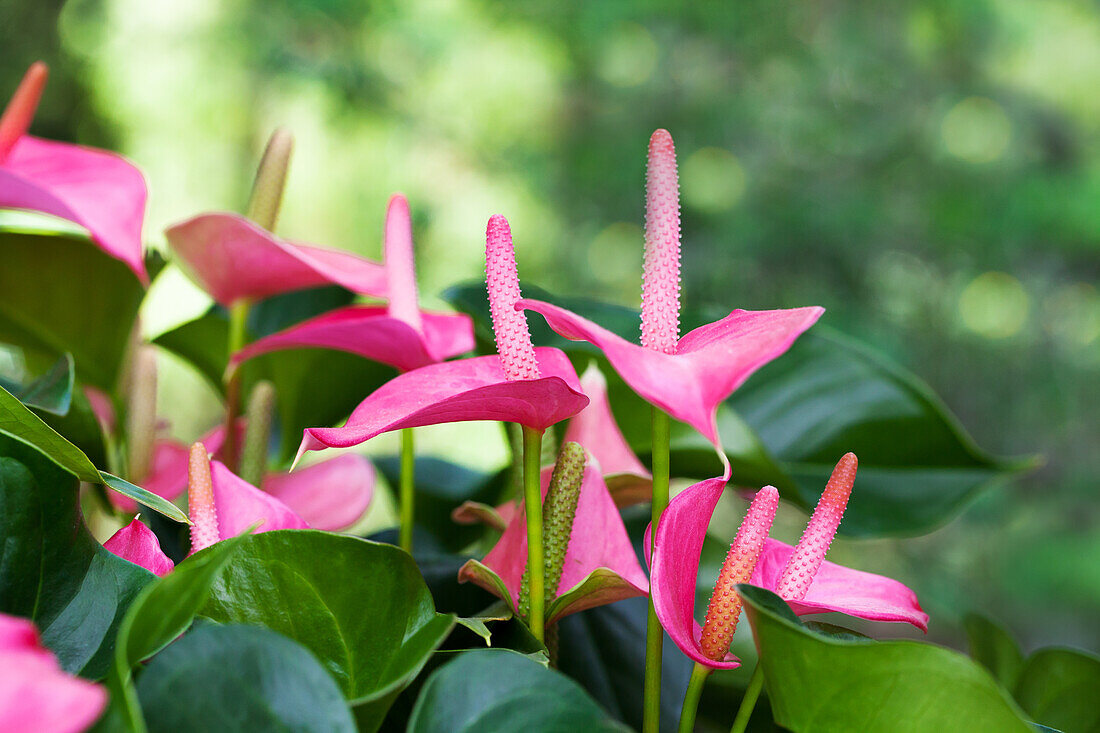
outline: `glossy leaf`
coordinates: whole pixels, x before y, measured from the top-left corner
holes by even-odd
[[[159,335],[153,339],[152,343],[175,354],[191,364],[208,382],[217,391],[224,396],[224,385],[223,376],[228,360],[227,344],[229,329],[228,319],[216,309],[212,309],[204,315],[178,326]]]
[[[1002,686],[1009,690],[1015,689],[1016,684],[1024,665],[1024,658],[1016,642],[1004,628],[989,618],[975,614],[969,614],[963,619],[968,641],[970,656],[988,669]]]
[[[888,730],[898,733],[950,730],[998,733],[1030,731],[1029,721],[985,669],[954,650],[920,642],[852,640],[817,633],[800,624],[780,598],[763,589],[741,584],[740,589],[764,670],[765,685],[777,724],[793,730]]]
[[[104,253],[85,236],[67,233],[64,227],[52,228],[48,223],[30,228],[0,230],[0,244],[4,265],[0,270],[0,340],[21,346],[26,350],[28,361],[43,369],[67,352],[73,355],[78,379],[111,392],[115,387],[128,341],[144,291],[138,279],[126,265]]]
[[[574,682],[564,675],[550,670],[518,653],[501,649],[485,649],[465,652],[432,674],[425,685],[415,706],[407,728],[408,733],[484,733],[521,731],[616,731],[629,729],[613,719]]]
[[[91,483],[101,483],[174,520],[186,523],[188,518],[178,507],[161,497],[111,474],[97,470],[85,454],[59,434],[5,390],[0,387],[0,433],[7,435],[37,450],[59,466],[84,481]]]
[[[43,643],[55,653],[64,669],[94,679],[104,675],[110,662],[114,638],[126,610],[142,588],[155,580],[155,575],[105,550],[85,528],[78,504],[78,480],[31,447],[3,436],[0,440],[0,535],[3,539],[0,567],[0,612],[32,618],[41,631]]]
[[[10,383],[6,380],[0,380],[0,386],[9,391],[27,407],[61,416],[68,412],[71,404],[74,384],[74,365],[71,355],[66,353],[59,358],[43,375],[24,385]]]
[[[395,697],[419,672],[430,655],[449,634],[455,617],[435,613],[431,596],[410,555],[395,547],[323,532],[284,530],[248,536],[217,581],[202,614],[217,621],[265,625],[303,644],[318,657],[354,707],[361,728],[375,729]]]
[[[1100,728],[1100,657],[1072,649],[1050,648],[1037,651],[1029,657],[1020,674],[1015,693],[1020,706],[1042,724],[1067,732],[1078,731],[1096,733]]]
[[[206,625],[191,632],[156,656],[138,679],[137,690],[142,709],[149,711],[148,722],[150,732],[182,733],[216,731],[295,730],[354,733],[355,725],[339,689],[314,656],[303,646],[269,629],[231,625],[227,626]]]

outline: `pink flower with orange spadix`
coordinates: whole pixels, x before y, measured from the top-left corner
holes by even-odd
[[[418,303],[411,222],[408,203],[404,196],[397,194],[390,199],[386,219],[384,243],[388,299],[387,305],[354,305],[332,311],[256,341],[231,357],[232,366],[264,353],[293,348],[324,348],[348,352],[407,371],[454,357],[473,350],[475,344],[471,319],[465,314],[423,312]]]
[[[544,535],[546,544],[545,625],[550,626],[563,616],[593,607],[648,593],[649,583],[638,561],[620,515],[597,467],[578,443],[564,442],[556,466],[542,470],[541,488],[544,499]],[[507,526],[498,542],[482,561],[469,560],[459,572],[460,582],[472,582],[507,601],[516,614],[525,616],[523,590],[528,553],[524,510],[512,506]]]
[[[120,156],[106,151],[38,138],[27,134],[48,76],[47,65],[37,62],[30,67],[0,118],[0,207],[37,211],[70,221],[88,230],[93,242],[108,255],[123,262],[145,284],[149,283],[143,257],[142,228],[147,194],[144,178],[138,169]]]
[[[68,674],[62,670],[52,652],[42,646],[35,625],[29,620],[0,613],[0,730],[16,733],[79,733],[92,725],[106,707],[108,695],[104,687]]]
[[[382,297],[387,291],[386,272],[382,265],[348,253],[284,240],[273,235],[294,138],[280,128],[272,135],[260,166],[249,207],[248,217],[226,212],[205,213],[171,227],[165,231],[169,244],[185,271],[221,305],[229,307],[238,302],[259,299],[286,292],[326,285],[338,285],[357,293]]]
[[[928,616],[921,608],[915,593],[905,585],[891,578],[838,565],[824,559],[839,526],[854,484],[858,462],[855,454],[847,453],[837,464],[798,544],[794,547],[773,539],[767,541],[750,583],[771,590],[784,599],[797,615],[837,612],[874,621],[908,623],[927,632]]]
[[[570,311],[540,300],[522,299],[519,307],[542,314],[552,329],[567,339],[588,341],[602,350],[618,373],[636,393],[671,416],[694,427],[718,447],[716,407],[760,367],[784,353],[800,334],[813,325],[824,311],[818,307],[762,311],[735,310],[721,320],[700,327],[679,338],[680,284],[680,233],[676,158],[672,138],[665,129],[655,131],[649,143],[647,175],[646,237],[641,316],[641,344],[635,344]]]
[[[225,539],[236,536],[255,526],[255,533],[285,529],[302,529],[310,527],[305,521],[279,500],[245,482],[218,461],[212,461],[205,447],[200,443],[194,443],[190,449],[188,472],[188,511],[191,522],[191,554]]]
[[[129,524],[119,530],[103,544],[104,548],[116,555],[146,569],[158,576],[164,576],[174,569],[174,562],[164,554],[156,535],[136,516]]]
[[[580,412],[588,403],[573,367],[564,353],[556,348],[533,348],[524,315],[514,307],[519,297],[519,284],[509,224],[501,215],[490,218],[487,230],[487,280],[499,354],[428,365],[400,375],[376,390],[357,406],[342,428],[308,428],[299,452],[357,445],[385,432],[434,424],[480,420],[515,422],[539,432]]]

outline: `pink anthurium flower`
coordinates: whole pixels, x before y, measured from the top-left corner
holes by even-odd
[[[555,332],[568,339],[588,341],[602,350],[615,369],[636,393],[673,417],[694,427],[718,447],[719,443],[716,421],[716,407],[756,370],[785,352],[797,337],[817,321],[824,309],[815,307],[762,311],[733,310],[728,317],[698,328],[679,338],[679,303],[680,235],[677,174],[674,144],[667,130],[657,130],[650,139],[647,178],[646,248],[641,315],[641,344],[633,343],[572,312],[545,302],[529,299],[520,300],[517,307],[541,313]]]
[[[191,521],[192,554],[219,541],[236,536],[255,526],[255,533],[285,529],[302,529],[310,527],[305,521],[279,500],[242,480],[220,462],[211,460],[205,446],[195,442],[189,451],[188,482],[188,510]]]
[[[370,305],[354,305],[332,311],[254,342],[231,357],[232,366],[264,353],[291,348],[314,347],[350,352],[394,367],[401,371],[408,371],[471,351],[475,345],[471,318],[464,314],[422,312],[418,306],[411,224],[408,201],[398,193],[391,198],[387,211],[384,244],[386,256],[385,269],[387,280],[388,304],[384,306]]]
[[[757,538],[756,557],[746,573],[743,565],[737,579],[721,582],[715,593],[728,593],[737,582],[747,582],[773,591],[785,599],[798,615],[834,611],[872,620],[907,622],[926,631],[928,616],[921,610],[914,593],[896,580],[822,561],[839,523],[855,475],[856,457],[848,453],[838,464],[798,549],[770,539],[753,527],[770,526],[775,508],[767,509],[779,496],[773,487],[765,487],[757,495],[737,538],[749,533]],[[732,657],[716,660],[703,651],[703,631],[693,618],[699,560],[708,524],[728,479],[724,477],[702,481],[680,493],[670,503],[660,520],[650,561],[653,604],[664,628],[680,649],[694,661],[712,668],[727,668],[738,664]],[[740,611],[740,601],[735,593],[727,596],[733,610]],[[648,532],[645,547],[649,555]]]
[[[0,208],[16,208],[36,211],[66,219],[88,230],[93,241],[106,253],[129,267],[144,285],[148,282],[143,256],[142,228],[146,201],[146,186],[141,172],[123,158],[110,152],[37,138],[27,134],[48,76],[47,66],[39,62],[31,66],[0,118]]]
[[[265,493],[281,501],[312,527],[321,530],[336,531],[351,526],[364,514],[372,500],[376,477],[374,465],[364,456],[348,453],[287,473],[269,473],[263,479],[261,486]]]
[[[108,697],[107,691],[101,686],[65,673],[52,653],[41,645],[37,631],[32,621],[0,613],[0,730],[12,733],[79,733],[93,724],[105,708]]]
[[[579,413],[588,403],[574,369],[565,354],[556,348],[533,348],[523,313],[514,307],[520,293],[510,230],[504,217],[494,215],[487,226],[487,279],[499,354],[428,365],[402,374],[381,387],[359,404],[342,428],[308,428],[299,452],[356,445],[387,431],[444,423],[479,420],[515,422],[539,431]]]
[[[156,535],[136,516],[128,525],[120,529],[104,543],[104,548],[116,555],[148,570],[158,576],[164,576],[174,569],[174,562],[163,553]]]
[[[586,448],[598,465],[617,506],[621,507],[649,500],[652,489],[652,476],[628,445],[613,416],[608,399],[606,379],[593,362],[581,376],[580,382],[585,394],[590,400],[589,405],[569,421],[563,440],[577,442]]]
[[[552,592],[554,600],[547,605],[545,624],[549,626],[565,615],[626,598],[647,595],[649,583],[638,561],[620,515],[597,467],[590,460],[584,470],[559,584]],[[459,581],[472,582],[508,602],[514,612],[519,613],[521,585],[528,556],[524,513],[512,504],[509,521],[499,541],[481,562],[469,560],[459,572]],[[543,498],[547,494],[553,469],[545,468],[541,476]]]

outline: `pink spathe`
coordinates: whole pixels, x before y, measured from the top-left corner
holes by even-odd
[[[42,646],[33,621],[0,613],[0,730],[10,733],[80,733],[93,724],[105,708],[108,697],[106,689],[101,686],[68,674],[62,670],[53,654]]]
[[[46,66],[36,63],[30,69],[0,120],[0,208],[26,209],[59,217],[87,229],[94,243],[110,256],[123,262],[144,285],[148,283],[143,256],[142,230],[147,194],[144,178],[138,169],[120,156],[106,151],[37,138],[26,134],[46,79]]]
[[[403,195],[396,194],[390,198],[385,222],[384,241],[385,265],[387,275],[389,295],[388,308],[390,316],[405,323],[416,332],[421,332],[421,317],[419,309],[411,219],[408,201]]]
[[[288,473],[267,474],[262,483],[263,491],[292,509],[294,513],[310,526],[319,530],[337,531],[354,524],[366,511],[373,497],[376,474],[372,463],[365,457],[353,454],[344,454],[334,458]]]
[[[104,543],[104,548],[116,555],[148,570],[158,576],[164,576],[174,569],[174,562],[164,554],[154,533],[136,517],[129,524],[119,530]]]

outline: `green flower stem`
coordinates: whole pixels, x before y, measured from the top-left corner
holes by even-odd
[[[540,643],[544,643],[545,576],[542,524],[542,500],[540,480],[540,471],[542,432],[529,427],[523,426],[523,461],[524,503],[526,519],[528,552],[527,566],[530,580],[530,608],[528,623],[533,634]]]
[[[704,685],[712,669],[696,662],[693,669],[685,695],[678,729],[679,733],[693,733],[698,706]]]
[[[758,662],[755,668],[743,698],[736,717],[731,729],[731,733],[744,733],[763,687],[764,679],[762,666]]]
[[[411,554],[413,543],[415,471],[414,454],[414,437],[412,428],[401,429],[401,466],[399,494],[400,504],[399,511],[400,515],[399,542],[400,547]]]
[[[661,673],[663,638],[663,630],[657,617],[651,593],[650,598],[647,628],[645,677],[643,707],[643,733],[658,733],[660,718]],[[669,465],[670,417],[657,407],[652,407],[652,502],[651,521],[652,527],[651,542],[655,540],[659,520],[669,501]]]
[[[225,436],[222,448],[222,460],[234,473],[239,469],[239,449],[237,437],[236,424],[241,408],[242,371],[243,364],[232,371],[226,382],[226,411]],[[243,348],[247,340],[247,332],[246,327],[250,304],[247,299],[239,299],[230,307],[227,352],[229,356]]]

